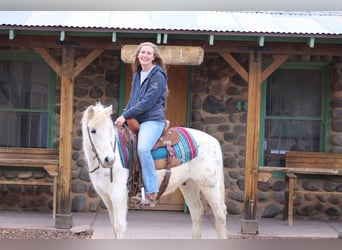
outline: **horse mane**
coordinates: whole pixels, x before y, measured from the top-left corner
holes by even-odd
[[[96,114],[96,122],[99,123],[104,122],[105,119],[112,114],[112,105],[106,106],[104,105],[100,102],[96,102],[95,105],[91,105],[87,107],[83,113],[82,120],[81,119],[82,124],[87,124],[87,122],[93,118]],[[103,115],[100,114],[102,113]]]

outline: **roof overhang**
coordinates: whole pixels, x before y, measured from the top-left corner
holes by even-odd
[[[305,43],[312,47],[316,44],[342,44],[342,35],[324,34],[296,34],[274,33],[246,32],[220,32],[198,31],[174,30],[120,29],[111,29],[105,28],[101,29],[95,28],[82,28],[60,27],[42,27],[30,26],[0,25],[0,34],[8,36],[8,39],[13,40],[18,35],[41,36],[51,36],[61,40],[74,37],[89,37],[108,38],[112,40],[112,42],[116,42],[121,38],[134,38],[154,40],[158,44],[168,44],[168,41],[173,40],[195,40],[208,41],[209,44],[213,45],[217,41],[246,41],[255,42],[261,47],[270,42]]]

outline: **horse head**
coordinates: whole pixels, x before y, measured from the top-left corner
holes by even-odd
[[[90,162],[97,160],[99,165],[105,167],[111,167],[115,160],[115,130],[111,116],[113,112],[112,111],[112,106],[105,107],[100,102],[95,105],[91,105],[84,111],[83,116],[81,121],[82,125],[83,145],[85,156],[88,160]],[[94,168],[94,166],[89,166],[89,168]]]

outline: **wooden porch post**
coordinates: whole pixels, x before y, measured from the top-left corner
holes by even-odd
[[[61,79],[61,97],[60,104],[61,108],[60,115],[60,134],[59,157],[59,181],[57,203],[58,214],[56,214],[55,227],[58,228],[71,228],[73,223],[72,222],[70,198],[71,175],[72,153],[72,137],[73,115],[73,99],[74,79],[104,51],[104,49],[94,49],[82,60],[75,66],[74,64],[75,60],[75,49],[70,47],[68,44],[63,48],[62,57],[62,63],[60,66],[45,48],[34,48],[41,56],[44,60],[55,72]]]
[[[258,223],[256,219],[256,205],[257,203],[256,198],[258,174],[258,151],[259,137],[260,115],[260,107],[261,83],[279,67],[283,63],[288,59],[289,55],[274,55],[275,60],[262,72],[262,53],[256,49],[249,53],[249,72],[246,71],[235,59],[230,53],[219,53],[236,71],[248,84],[248,101],[247,122],[246,159],[245,172],[244,209],[245,214],[241,226],[241,233],[258,234]]]
[[[58,193],[58,205],[59,203],[58,211],[56,215],[55,226],[57,228],[71,228],[73,225],[71,212],[70,195],[71,173],[72,155],[72,141],[73,107],[73,97],[74,81],[73,76],[75,56],[75,48],[65,47],[64,46],[62,54],[61,81],[60,124],[60,147],[59,151],[60,173]]]
[[[244,218],[241,225],[241,233],[258,234],[258,222],[256,219],[256,198],[257,182],[258,160],[258,144],[259,132],[260,112],[261,70],[262,58],[262,53],[258,51],[254,51],[249,54],[248,96],[247,126],[246,153],[245,178],[244,206]]]

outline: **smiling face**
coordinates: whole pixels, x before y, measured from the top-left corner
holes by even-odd
[[[151,46],[145,45],[143,46],[142,46],[137,56],[139,60],[139,62],[143,70],[143,71],[147,71],[152,67],[154,59],[155,59],[154,52],[153,48]]]

